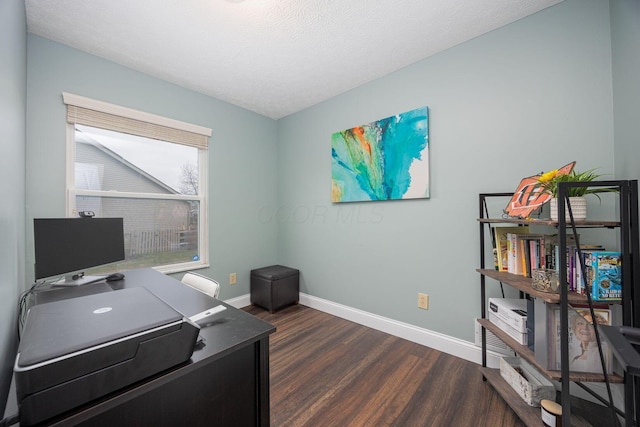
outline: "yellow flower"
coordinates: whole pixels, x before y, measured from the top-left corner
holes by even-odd
[[[558,175],[559,171],[555,169],[541,175],[538,180],[539,182],[544,183],[548,182],[552,180]]]

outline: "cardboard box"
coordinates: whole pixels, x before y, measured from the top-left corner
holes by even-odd
[[[512,327],[495,314],[493,312],[489,312],[489,320],[510,336],[512,338],[520,344],[523,345],[527,345],[528,341],[527,332],[522,332]]]
[[[527,333],[527,304],[526,299],[489,298],[489,308],[488,312],[493,314],[498,318],[508,325],[521,333]]]

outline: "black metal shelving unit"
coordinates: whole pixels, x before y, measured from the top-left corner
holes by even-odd
[[[638,186],[637,180],[613,180],[615,181],[572,182],[560,183],[558,187],[558,221],[534,219],[488,218],[487,199],[498,197],[511,197],[513,193],[480,193],[479,198],[480,268],[481,302],[481,318],[487,319],[486,277],[489,277],[519,290],[521,297],[526,294],[560,306],[561,343],[561,372],[550,371],[536,363],[534,354],[525,346],[516,345],[503,336],[486,320],[482,321],[482,367],[483,375],[514,409],[527,425],[541,425],[539,411],[528,411],[520,405],[511,405],[509,397],[501,392],[500,376],[491,375],[487,367],[486,329],[490,329],[511,346],[515,352],[531,363],[548,378],[560,382],[563,425],[572,425],[572,403],[569,391],[570,382],[574,382],[609,406],[608,401],[601,398],[591,391],[583,382],[624,382],[625,394],[624,417],[626,426],[633,426],[636,413],[640,408],[640,397],[636,391],[640,389],[640,376],[624,375],[576,374],[569,371],[568,324],[569,303],[587,303],[589,299],[569,292],[566,285],[560,287],[560,294],[544,294],[533,289],[529,279],[486,268],[486,230],[491,231],[491,224],[537,225],[555,227],[558,233],[560,253],[566,253],[568,235],[573,234],[577,238],[577,228],[605,228],[618,230],[618,242],[622,258],[622,322],[624,326],[640,328],[640,263],[639,259]],[[617,215],[619,219],[614,221],[574,221],[568,196],[569,190],[575,187],[614,189],[618,194]],[[558,266],[560,283],[568,284],[566,258],[560,257]],[[566,200],[571,220],[565,220],[565,204],[561,200]],[[616,408],[610,407],[612,417],[616,416]]]

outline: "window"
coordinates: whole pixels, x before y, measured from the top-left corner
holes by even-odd
[[[125,261],[117,265],[117,269],[152,267],[164,272],[183,271],[208,265],[207,197],[208,139],[212,131],[208,129],[66,93],[62,96],[67,107],[68,136],[67,153],[67,213],[73,218],[81,211],[93,211],[97,217],[124,217]]]

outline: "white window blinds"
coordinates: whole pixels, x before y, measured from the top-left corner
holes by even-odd
[[[212,133],[211,129],[115,105],[68,93],[63,93],[63,100],[67,107],[67,123],[85,125],[154,139],[161,140],[204,149],[208,149],[208,139]]]

